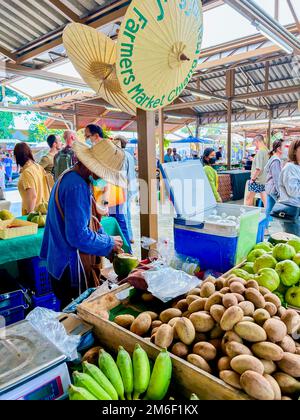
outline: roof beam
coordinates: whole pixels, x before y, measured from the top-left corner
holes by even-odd
[[[266,90],[244,94],[242,94],[234,96],[233,100],[245,100],[252,99],[269,96],[277,96],[289,94],[294,93],[299,93],[300,89],[300,85],[294,85],[296,86],[292,86],[281,88]]]
[[[49,0],[49,4],[50,3],[65,17],[72,22],[75,22],[80,23],[81,21],[80,17],[70,9],[60,0]]]
[[[0,62],[0,70],[2,70],[8,74],[17,75],[26,77],[30,77],[53,82],[65,84],[68,87],[83,89],[87,88],[87,92],[90,89],[82,79],[50,72],[19,65],[16,64]]]
[[[280,48],[276,46],[270,46],[268,47],[260,48],[242,53],[228,56],[223,58],[210,61],[203,62],[197,66],[197,71],[201,71],[222,66],[229,65],[251,59],[257,58],[263,56],[268,56],[275,53],[282,52]]]
[[[15,112],[30,112],[60,114],[75,115],[75,112],[71,110],[60,109],[52,108],[40,108],[33,106],[29,106],[15,105],[9,104],[8,108],[3,102],[0,102],[0,107],[2,110],[4,109],[8,111]]]
[[[287,0],[288,5],[295,21],[297,27],[300,32],[300,22],[298,16],[294,7],[291,1],[292,0]]]
[[[283,26],[254,1],[252,0],[224,0],[225,2],[248,20],[255,26],[260,25],[261,31],[264,30],[270,33],[274,39],[278,38],[290,47],[291,51],[298,53],[300,50],[300,41]]]
[[[91,27],[99,29],[100,27],[118,20],[122,18],[125,14],[129,5],[130,1],[126,0],[120,0],[117,4],[113,4],[103,9],[95,15],[96,17],[91,16],[84,19],[83,18],[81,22],[86,24]],[[30,50],[24,53],[24,49],[18,52],[18,58],[17,63],[21,63],[33,58],[50,50],[62,44],[62,38],[63,28],[53,35],[51,40],[51,38],[39,40],[31,45]]]
[[[16,62],[17,58],[15,54],[0,46],[0,54],[1,54],[8,58],[14,62]]]

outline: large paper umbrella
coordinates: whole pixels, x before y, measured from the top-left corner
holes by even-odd
[[[123,93],[116,75],[116,43],[104,34],[88,26],[76,23],[72,23],[67,26],[63,34],[63,42],[69,58],[75,68],[89,87],[91,87],[95,92],[109,103],[116,107],[130,114],[135,114],[136,110],[135,106],[127,99]]]
[[[203,35],[203,21],[202,4],[200,0],[133,0],[130,5],[120,29],[117,47],[117,75],[123,91],[127,98],[137,107],[146,110],[153,110],[161,108],[173,102],[184,89],[190,80],[197,66]]]

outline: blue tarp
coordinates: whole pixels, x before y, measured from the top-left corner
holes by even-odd
[[[193,143],[204,144],[213,144],[216,142],[212,139],[206,138],[198,138],[190,136],[185,139],[183,139],[176,141],[170,141],[171,144],[189,144]],[[138,144],[138,140],[134,138],[130,140],[129,139],[129,144]]]

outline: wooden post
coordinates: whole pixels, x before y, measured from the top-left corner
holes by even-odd
[[[159,112],[159,148],[160,164],[164,163],[164,116],[163,109],[160,109]],[[165,197],[164,181],[161,172],[160,175],[160,201],[163,205]]]
[[[270,150],[271,145],[272,135],[272,126],[273,112],[271,109],[269,112],[269,120],[267,134],[267,145]]]
[[[227,70],[226,75],[226,95],[228,99],[228,103],[227,118],[228,126],[227,147],[227,163],[229,171],[231,168],[232,146],[232,99],[235,95],[235,71],[236,70],[232,69],[231,70]]]
[[[140,186],[140,200],[141,214],[140,218],[141,228],[141,236],[146,236],[158,240],[158,218],[157,211],[158,209],[157,200],[156,163],[155,121],[155,113],[137,109],[137,129],[139,142],[138,143],[139,178],[141,183]],[[145,258],[148,256],[146,251],[142,249],[142,257]]]
[[[228,133],[227,138],[227,160],[228,170],[232,169],[231,168],[232,148],[232,102],[231,98],[228,102],[228,106],[227,115],[228,124],[227,133]]]

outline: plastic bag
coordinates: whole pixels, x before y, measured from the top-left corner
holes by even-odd
[[[78,359],[77,349],[79,345],[81,340],[81,336],[72,335],[68,335],[63,325],[57,320],[58,313],[47,309],[38,307],[33,310],[26,318],[30,323],[38,332],[46,337],[67,357],[68,361],[73,361]]]
[[[189,257],[187,257],[183,255],[175,254],[170,260],[169,264],[172,268],[186,272],[186,273],[191,275],[195,275],[201,271],[199,260]]]
[[[163,302],[166,303],[175,298],[179,296],[183,295],[187,293],[192,289],[199,285],[199,279],[184,272],[176,270],[170,267],[165,267],[161,269],[153,271],[148,271],[143,274],[146,282],[148,285],[148,291],[154,296],[159,299]]]

